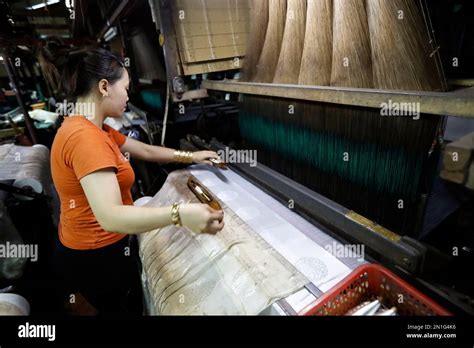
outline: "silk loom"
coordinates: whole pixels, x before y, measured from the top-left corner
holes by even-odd
[[[229,151],[257,151],[258,165],[252,166],[250,161],[229,161],[229,171],[215,169],[210,172],[193,167],[181,175],[194,175],[222,203],[233,218],[237,218],[279,253],[285,259],[279,265],[289,272],[296,271],[298,281],[282,283],[280,296],[266,302],[269,307],[259,306],[241,310],[212,307],[209,313],[297,314],[358,266],[367,262],[382,263],[438,299],[466,308],[463,298],[422,280],[432,271],[447,272],[446,256],[421,240],[447,116],[474,117],[472,94],[466,90],[449,91],[427,7],[425,1],[341,0],[284,0],[219,2],[209,1],[202,4],[182,0],[177,2],[153,2],[159,28],[164,38],[164,49],[172,102],[177,110],[190,100],[211,97],[228,100],[227,105],[238,108],[238,121],[230,117],[202,138],[191,134],[180,139],[182,149],[212,149],[223,154]],[[182,313],[170,303],[179,303],[178,293],[162,293],[157,276],[149,268],[144,274],[144,287],[149,293],[149,310],[153,313]],[[366,258],[347,258],[328,254],[329,246],[364,245]],[[173,188],[169,180],[151,202],[166,202]],[[156,252],[153,261],[147,260],[146,244],[142,241],[142,262],[146,267],[159,262]],[[189,88],[188,77],[204,74],[197,88]],[[238,136],[224,140],[228,125],[239,130]],[[206,295],[220,293],[214,286],[203,290]],[[182,310],[186,313],[203,313],[195,307]],[[284,290],[297,289],[291,295],[283,296]],[[240,72],[237,76],[225,71]]]

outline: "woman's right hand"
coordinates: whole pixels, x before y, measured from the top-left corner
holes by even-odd
[[[194,203],[191,204],[184,204],[180,206],[179,213],[182,225],[190,228],[193,232],[200,233],[215,234],[224,228],[223,211],[216,211],[206,204]]]

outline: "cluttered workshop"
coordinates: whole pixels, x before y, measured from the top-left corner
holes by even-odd
[[[441,316],[474,314],[474,94],[474,3],[469,0],[88,0],[2,0],[0,9],[0,315],[106,315],[113,304],[101,306],[107,285],[87,286],[88,272],[73,277],[78,281],[60,296],[67,280],[55,272],[58,245],[66,273],[74,274],[82,260],[93,260],[104,276],[122,272],[96,260],[111,260],[114,246],[121,249],[137,276],[135,289],[125,270],[118,286],[126,292],[130,311],[117,302],[115,311],[150,316],[164,315],[381,316]],[[91,113],[77,111],[79,102],[94,100]],[[199,231],[189,227],[205,218],[212,221]],[[52,71],[45,59],[63,68]],[[94,69],[99,62],[109,62],[105,69]],[[96,124],[98,114],[104,114],[103,124]],[[117,103],[120,113],[109,112]],[[62,53],[45,55],[57,48]],[[103,277],[90,273],[91,280]]]

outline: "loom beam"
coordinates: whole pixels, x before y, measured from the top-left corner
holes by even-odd
[[[247,83],[232,81],[215,81],[205,80],[201,86],[209,90],[275,97],[347,105],[374,108],[380,109],[382,103],[386,103],[390,100],[394,103],[420,103],[420,112],[424,114],[459,117],[474,118],[474,87],[459,90],[452,92],[428,92],[400,91],[319,86],[307,86],[261,83]]]

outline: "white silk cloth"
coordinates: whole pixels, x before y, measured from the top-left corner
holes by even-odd
[[[305,286],[309,281],[229,208],[221,201],[224,212],[225,228],[215,235],[197,234],[184,227],[169,226],[140,235],[139,240],[143,271],[142,276],[148,296],[149,303],[152,308],[152,314],[167,315],[216,315],[223,314],[234,315],[257,314],[279,299],[284,298]],[[199,203],[187,186],[189,171],[181,170],[170,174],[161,190],[144,206],[168,206],[177,201]]]

